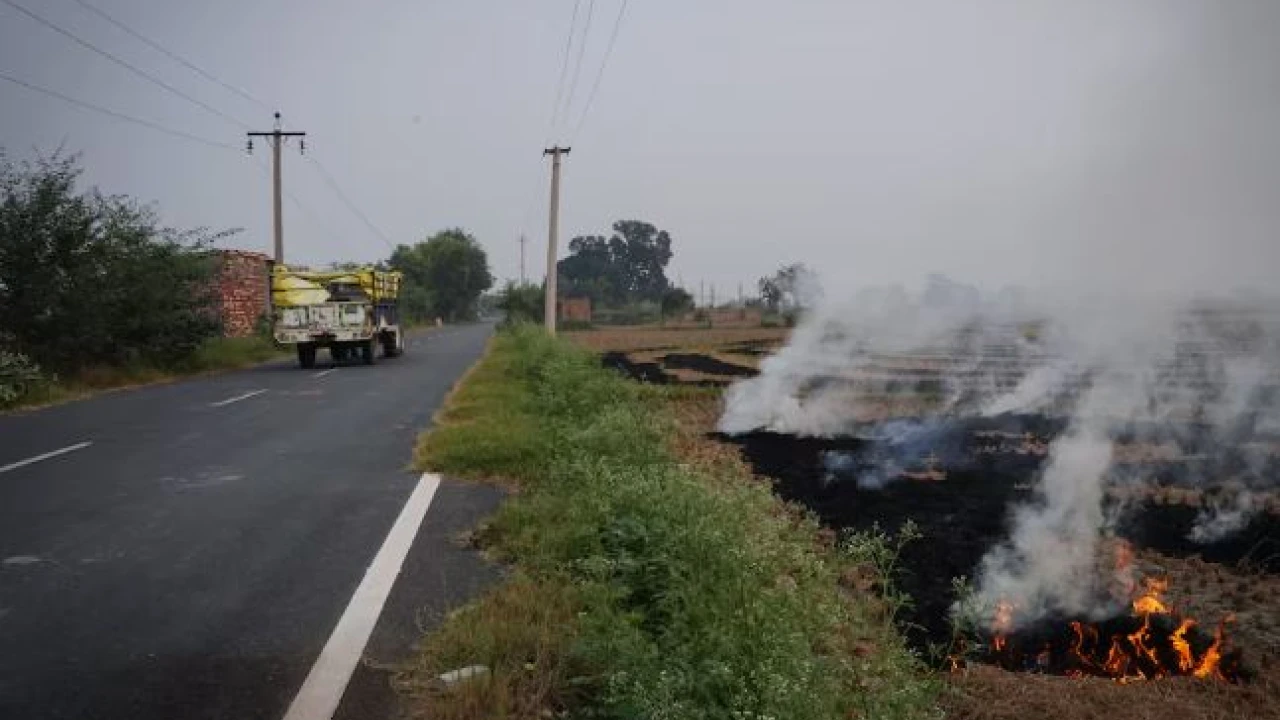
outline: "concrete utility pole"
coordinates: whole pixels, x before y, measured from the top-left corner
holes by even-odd
[[[525,258],[526,238],[524,234],[521,234],[519,239],[520,247],[520,277],[521,285],[526,285]]]
[[[547,265],[544,304],[544,323],[548,332],[554,336],[556,328],[557,304],[557,248],[561,155],[568,155],[572,148],[554,146],[544,150],[544,156],[552,155],[552,172],[550,196],[549,225],[549,232],[547,248]]]
[[[284,264],[284,256],[282,206],[282,175],[281,148],[285,140],[290,137],[305,137],[306,133],[298,131],[281,131],[281,114],[277,111],[274,115],[275,123],[273,131],[267,132],[248,132],[248,152],[253,153],[253,137],[266,137],[273,150],[273,219],[274,259],[276,264]],[[300,140],[300,152],[305,152],[305,140]]]

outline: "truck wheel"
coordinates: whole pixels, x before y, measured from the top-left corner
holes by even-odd
[[[372,365],[375,361],[375,347],[377,343],[376,338],[366,341],[361,347],[362,362],[367,365]]]
[[[399,352],[397,339],[398,333],[387,333],[382,336],[383,356],[389,358],[399,356]]]
[[[315,364],[317,350],[315,346],[311,344],[298,344],[296,347],[298,359],[300,367],[307,369],[313,368]]]

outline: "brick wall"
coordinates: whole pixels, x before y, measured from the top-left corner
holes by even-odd
[[[568,321],[577,321],[590,323],[592,319],[592,311],[590,297],[577,297],[575,298],[561,298],[558,303],[558,319]]]
[[[217,294],[224,335],[228,337],[240,337],[252,335],[259,318],[269,312],[269,289],[271,258],[266,254],[237,250],[220,250],[220,269],[217,281]]]

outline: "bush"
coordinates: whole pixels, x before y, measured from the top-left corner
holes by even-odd
[[[44,367],[71,374],[94,365],[170,367],[189,356],[208,338],[219,332],[213,294],[216,263],[206,249],[212,242],[230,233],[210,234],[202,230],[182,232],[160,227],[153,211],[126,198],[76,191],[80,171],[74,157],[55,156],[17,165],[0,154],[0,326],[12,340],[12,346]]]
[[[496,308],[504,313],[504,326],[519,324],[542,324],[544,319],[545,299],[545,289],[541,286],[527,283],[523,284],[508,282],[498,296]]]
[[[15,404],[25,396],[33,386],[42,382],[43,378],[37,365],[24,355],[0,350],[0,407],[7,407]]]

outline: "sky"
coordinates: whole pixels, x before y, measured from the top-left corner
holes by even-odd
[[[561,255],[573,235],[605,233],[617,219],[644,219],[671,233],[675,255],[667,275],[695,291],[702,284],[729,298],[786,262],[803,262],[818,270],[828,294],[891,282],[917,286],[933,271],[992,290],[1006,284],[1065,287],[1268,287],[1280,262],[1280,42],[1280,4],[1271,0],[875,0],[634,0],[629,2],[593,104],[585,108],[622,0],[381,0],[377,2],[84,0],[267,105],[261,107],[190,71],[70,0],[13,0],[232,118],[234,123],[180,99],[0,3],[0,73],[232,147],[210,147],[96,114],[0,81],[0,146],[17,159],[62,147],[82,153],[85,183],[152,202],[167,225],[245,229],[229,246],[271,252],[270,193],[266,146],[244,154],[245,129],[269,130],[277,107],[288,129],[307,131],[307,155],[285,149],[285,200],[286,259],[305,264],[383,259],[390,243],[415,242],[442,228],[463,226],[483,244],[499,279],[520,276],[520,235],[524,233],[529,278],[540,279],[545,266],[549,143],[570,144],[562,183]],[[370,230],[325,184],[317,160],[378,232]],[[577,30],[563,87],[559,81],[576,4]],[[566,110],[554,112],[558,87]]]

